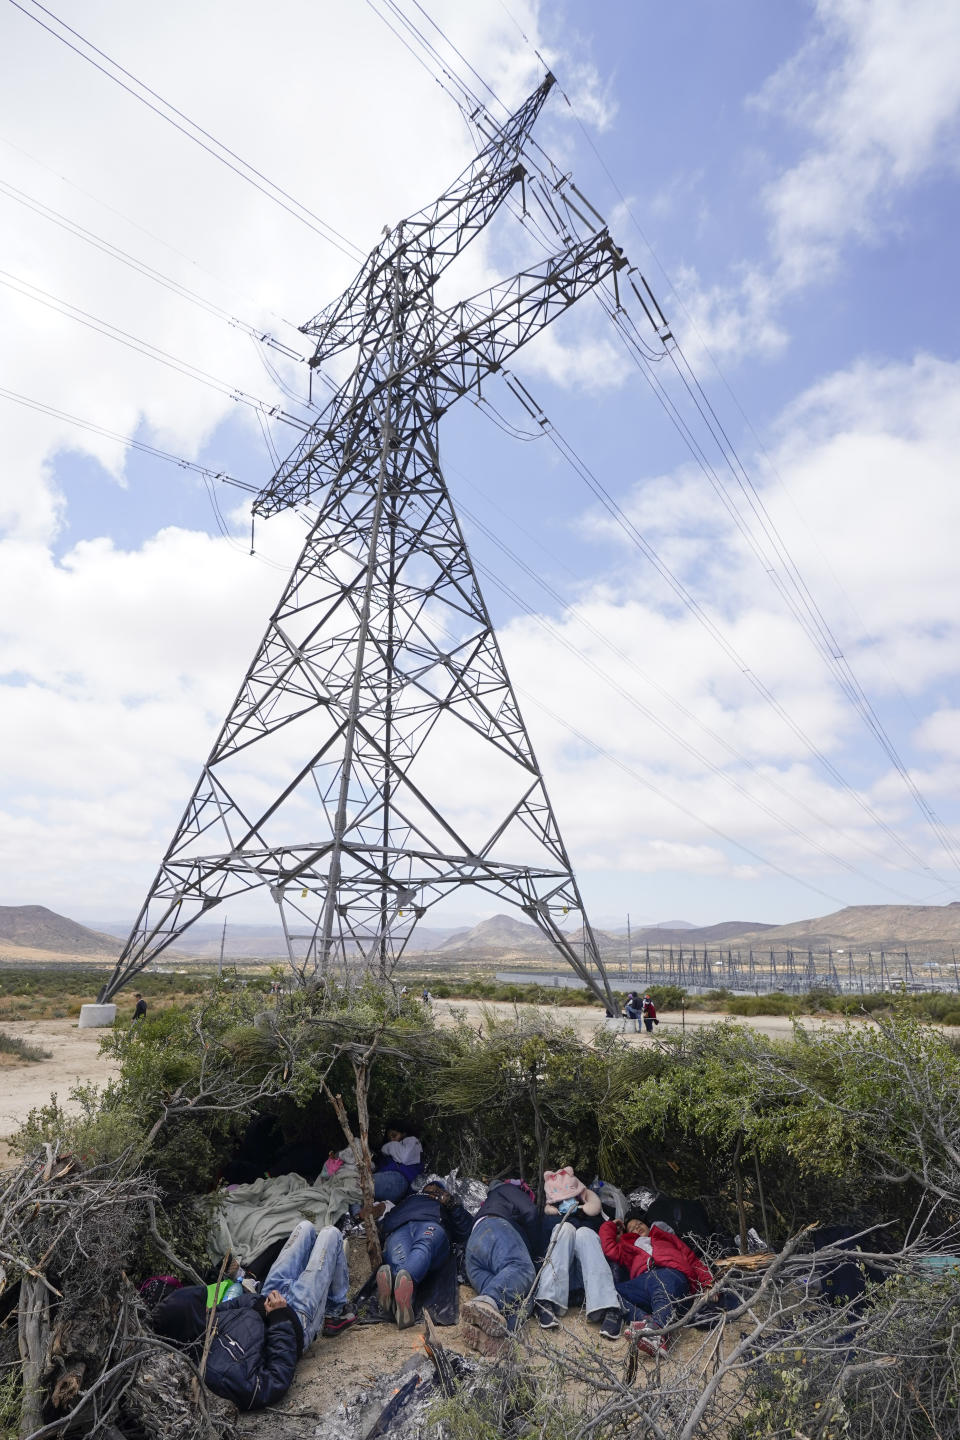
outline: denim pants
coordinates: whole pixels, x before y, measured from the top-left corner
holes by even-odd
[[[627,1005],[624,1010],[624,1015],[634,1022],[636,1031],[640,1028],[639,1023],[642,1013],[640,1009]]]
[[[645,1318],[649,1315],[658,1326],[665,1326],[670,1322],[674,1301],[688,1294],[690,1288],[688,1278],[678,1270],[665,1267],[656,1267],[632,1279],[617,1285],[616,1289],[625,1303],[630,1319]]]
[[[505,1316],[510,1330],[522,1322],[521,1303],[534,1284],[535,1270],[524,1240],[511,1222],[501,1217],[483,1217],[474,1227],[468,1239],[465,1254],[465,1267],[470,1284],[477,1293],[491,1299]]]
[[[396,1203],[408,1193],[410,1186],[403,1174],[398,1171],[391,1170],[377,1171],[373,1177],[375,1200],[380,1201],[389,1201]]]
[[[420,1283],[430,1271],[441,1265],[450,1254],[450,1242],[442,1224],[425,1221],[412,1221],[400,1227],[386,1237],[383,1248],[384,1257],[395,1276],[400,1269],[406,1269],[416,1284]]]
[[[544,1264],[536,1293],[538,1300],[548,1301],[563,1313],[568,1309],[570,1291],[584,1290],[588,1317],[606,1309],[620,1310],[620,1303],[610,1267],[603,1253],[598,1235],[589,1228],[577,1227],[565,1222],[555,1230],[547,1259]]]
[[[331,1225],[318,1232],[310,1222],[302,1221],[293,1230],[262,1284],[261,1293],[265,1297],[273,1290],[277,1290],[294,1310],[300,1320],[304,1335],[304,1349],[310,1345],[322,1327],[328,1300],[334,1305],[343,1304],[347,1299],[348,1273],[341,1233]]]

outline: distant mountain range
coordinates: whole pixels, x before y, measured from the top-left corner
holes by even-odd
[[[699,927],[682,921],[632,931],[631,940],[634,953],[646,947],[720,945],[810,949],[895,950],[908,947],[921,951],[960,949],[960,901],[943,906],[851,906],[824,917],[778,926],[753,922],[730,921]],[[116,959],[129,928],[123,923],[102,921],[89,928],[41,906],[0,906],[0,960],[41,962],[45,959],[86,959],[104,961]],[[468,928],[416,928],[407,954],[476,962],[527,957],[534,960],[551,955],[551,944],[533,924],[502,913]],[[226,960],[283,959],[287,950],[280,927],[231,924],[227,927],[225,954]],[[202,921],[186,930],[169,957],[215,961],[220,953],[222,925]],[[619,956],[626,954],[626,933],[594,930],[603,953]],[[582,942],[582,930],[568,935],[574,944]]]

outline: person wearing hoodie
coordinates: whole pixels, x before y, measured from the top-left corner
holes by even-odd
[[[298,1359],[321,1332],[328,1337],[339,1334],[357,1318],[347,1305],[348,1272],[341,1233],[331,1225],[318,1232],[305,1220],[294,1229],[265,1278],[260,1295],[245,1291],[214,1306],[211,1340],[203,1377],[210,1389],[242,1410],[259,1409],[279,1401],[289,1388]],[[151,1323],[158,1334],[198,1349],[202,1348],[207,1327],[207,1290],[201,1285],[173,1290],[154,1310]]]
[[[425,1184],[420,1192],[408,1195],[386,1213],[380,1223],[384,1262],[377,1271],[376,1286],[380,1307],[387,1315],[394,1311],[398,1328],[406,1328],[414,1322],[413,1301],[415,1288],[432,1271],[440,1267],[450,1255],[451,1242],[465,1243],[473,1225],[472,1217],[441,1182],[434,1180]]]
[[[374,1177],[374,1192],[376,1200],[396,1203],[408,1193],[411,1186],[424,1169],[421,1143],[411,1126],[395,1119],[386,1126],[386,1139],[379,1152]]]
[[[641,1348],[652,1354],[664,1353],[667,1348],[667,1340],[660,1332],[670,1322],[675,1302],[693,1290],[705,1290],[713,1284],[713,1278],[708,1268],[674,1232],[671,1227],[660,1221],[648,1225],[631,1209],[625,1222],[610,1220],[600,1226],[599,1237],[604,1256],[628,1269],[629,1278],[615,1287],[633,1320],[628,1334]]]
[[[588,1322],[599,1325],[602,1339],[616,1341],[622,1332],[622,1309],[610,1267],[605,1258],[597,1233],[603,1213],[599,1194],[585,1186],[568,1165],[558,1171],[544,1171],[545,1216],[557,1216],[559,1222],[553,1232],[536,1291],[535,1309],[541,1329],[555,1328],[567,1310],[571,1291],[584,1291]]]
[[[538,1209],[534,1192],[522,1180],[508,1179],[492,1184],[478,1212],[465,1250],[465,1269],[476,1296],[462,1307],[468,1342],[481,1351],[495,1351],[506,1334],[522,1325],[526,1314],[524,1303],[536,1280],[535,1262],[541,1258],[546,1244],[548,1224]]]

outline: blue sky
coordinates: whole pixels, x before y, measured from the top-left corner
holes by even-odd
[[[449,481],[478,561],[521,597],[523,609],[490,580],[486,593],[586,898],[596,920],[790,920],[855,903],[944,903],[960,895],[954,847],[960,848],[960,579],[955,554],[959,515],[960,367],[954,270],[959,213],[960,11],[937,0],[555,5],[444,0],[425,7],[502,98],[515,105],[540,77],[534,48],[548,57],[571,104],[554,94],[536,135],[598,209],[656,294],[783,540],[788,561],[760,562],[595,305],[585,300],[515,361],[515,371],[710,619],[713,637],[686,611],[547,441],[517,442],[464,404],[451,413],[442,436]],[[248,663],[304,528],[294,514],[260,525],[255,559],[241,493],[216,487],[230,534],[223,537],[199,476],[0,398],[6,441],[0,485],[0,730],[8,773],[0,789],[2,904],[41,903],[80,918],[132,915],[149,883],[211,739]],[[274,7],[174,0],[162,13],[94,0],[75,19],[84,35],[366,250],[388,224],[430,200],[469,159],[471,140],[451,100],[366,5],[283,1]],[[296,345],[294,331],[350,280],[353,263],[188,141],[11,6],[1,16],[0,180],[243,319]],[[268,402],[287,404],[250,338],[104,255],[0,190],[3,222],[0,298],[0,386],[256,485],[274,466],[252,411],[36,302],[36,286]],[[938,835],[781,601],[782,564],[795,564],[923,800],[941,822]],[[530,259],[527,236],[505,215],[462,264],[455,293],[469,293]],[[730,647],[782,708],[777,715],[730,659]],[[756,515],[734,487],[727,496],[756,540]],[[527,421],[506,390],[490,393],[512,423]],[[299,394],[304,370],[271,354]],[[504,555],[485,530],[522,557],[533,577]],[[281,453],[293,439],[272,425]]]

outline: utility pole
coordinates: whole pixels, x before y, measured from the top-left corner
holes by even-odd
[[[227,927],[227,920],[224,919],[221,936],[218,965],[218,979],[222,978],[225,946],[225,939]]]
[[[632,950],[631,925],[629,912],[627,915],[627,938],[628,960],[628,972],[631,978],[633,977]]]
[[[615,1007],[603,963],[440,464],[438,421],[460,399],[482,397],[482,384],[557,317],[628,264],[598,215],[586,221],[567,176],[542,193],[548,206],[575,210],[580,219],[562,230],[564,250],[445,310],[436,305],[436,283],[516,190],[522,202],[540,182],[521,165],[521,152],[554,81],[550,75],[506,123],[488,129],[484,147],[441,197],[386,232],[343,294],[302,328],[317,343],[312,368],[345,351],[354,359],[347,380],[253,504],[256,517],[308,506],[313,517],[306,543],[195,787],[113,975],[99,996],[105,1001],[211,907],[265,886],[278,907],[291,965],[302,983],[321,983],[334,967],[358,966],[389,976],[423,914],[462,885],[518,906],[613,1015]],[[504,808],[481,829],[483,807],[462,793],[461,777],[486,776]]]

